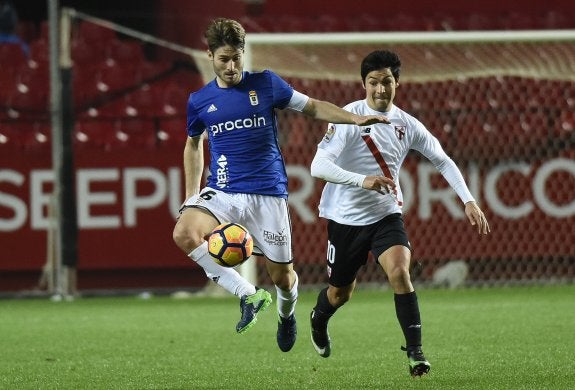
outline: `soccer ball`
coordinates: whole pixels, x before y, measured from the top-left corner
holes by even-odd
[[[251,256],[253,249],[253,240],[250,234],[246,228],[239,224],[230,222],[226,222],[216,227],[210,234],[208,241],[208,249],[209,253],[215,262],[220,265],[226,267],[234,267],[244,262]]]

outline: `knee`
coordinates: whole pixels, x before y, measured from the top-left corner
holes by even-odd
[[[295,282],[295,272],[286,267],[285,269],[277,269],[273,271],[270,275],[271,279],[275,286],[276,286],[282,290],[286,291],[290,290]]]
[[[353,293],[353,289],[342,289],[329,287],[328,292],[328,298],[331,305],[337,308],[341,307],[351,299]]]
[[[185,227],[177,223],[173,231],[173,239],[176,245],[183,251],[188,254],[196,248],[203,243],[204,239],[198,234],[193,233],[191,229]]]
[[[387,275],[389,282],[395,292],[409,290],[411,289],[411,283],[409,270],[408,266],[401,265],[392,267],[388,270]]]

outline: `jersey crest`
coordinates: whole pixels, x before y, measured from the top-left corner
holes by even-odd
[[[257,106],[259,103],[257,94],[255,90],[251,90],[250,92],[249,90],[249,96],[250,102],[252,106]]]
[[[406,130],[406,126],[394,126],[396,137],[401,141],[403,138],[405,134]]]

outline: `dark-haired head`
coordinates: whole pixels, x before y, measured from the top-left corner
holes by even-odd
[[[399,81],[401,62],[398,55],[396,53],[386,50],[376,50],[367,55],[363,60],[361,64],[361,73],[362,83],[365,83],[365,78],[370,72],[380,70],[385,68],[389,68],[396,82]]]

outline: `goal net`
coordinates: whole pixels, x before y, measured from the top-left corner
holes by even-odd
[[[296,89],[313,97],[330,101],[340,106],[365,97],[358,72],[362,58],[372,50],[385,48],[398,52],[402,61],[402,72],[395,103],[422,121],[435,136],[461,169],[472,192],[487,215],[493,233],[481,238],[465,218],[462,204],[441,176],[426,159],[413,152],[405,162],[400,180],[405,196],[404,215],[414,250],[413,258],[422,264],[412,274],[418,282],[442,285],[573,281],[575,274],[574,235],[575,209],[575,110],[575,31],[523,31],[408,33],[268,34],[248,34],[245,67],[254,70],[271,69],[287,79]],[[325,252],[326,244],[325,222],[317,217],[317,207],[323,184],[309,175],[309,167],[319,141],[325,132],[326,124],[289,111],[279,111],[282,148],[290,177],[290,204],[292,213],[295,259],[294,266],[299,273],[301,284],[317,284],[326,282]],[[358,281],[379,284],[385,283],[385,276],[371,258],[358,277]],[[265,266],[257,264],[258,280],[267,280]],[[206,81],[212,77],[211,68],[204,63],[205,75]]]

